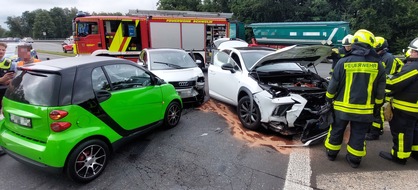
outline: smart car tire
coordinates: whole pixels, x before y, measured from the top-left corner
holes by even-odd
[[[237,110],[240,121],[246,129],[247,128],[253,130],[257,130],[260,126],[261,121],[260,123],[261,118],[260,111],[256,103],[254,101],[253,104],[253,108],[251,113],[250,109],[251,103],[250,97],[246,96],[244,96],[239,100]]]
[[[175,101],[172,101],[168,106],[165,113],[164,120],[164,124],[166,128],[172,128],[176,126],[179,123],[181,115],[182,109],[179,102]]]
[[[108,145],[104,142],[100,140],[96,139],[92,139],[84,142],[78,145],[71,153],[68,159],[66,166],[66,172],[69,177],[73,180],[80,183],[88,183],[96,178],[102,173],[106,166],[108,161],[109,154],[109,150]]]

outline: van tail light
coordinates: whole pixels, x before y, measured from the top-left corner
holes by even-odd
[[[60,132],[65,130],[69,128],[70,126],[71,128],[71,123],[69,122],[53,122],[52,124],[51,122],[50,128],[55,132]]]
[[[58,120],[63,118],[67,116],[68,114],[68,112],[67,111],[59,110],[54,110],[49,113],[49,117],[53,120]]]

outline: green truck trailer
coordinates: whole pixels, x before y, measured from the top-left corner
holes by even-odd
[[[344,21],[328,21],[324,22],[289,22],[267,23],[254,23],[247,26],[252,28],[256,42],[261,45],[292,45],[296,44],[311,45],[317,44],[328,45],[337,47],[342,45],[342,40],[346,35],[350,33],[349,23]]]

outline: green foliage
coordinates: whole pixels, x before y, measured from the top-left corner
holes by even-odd
[[[159,0],[157,3],[158,9],[161,10],[170,10],[189,11],[198,11],[198,8],[200,4],[201,6],[201,1],[199,0]]]
[[[55,36],[56,29],[57,29],[48,11],[44,10],[40,10],[36,15],[35,17],[35,21],[33,27],[33,37],[36,38],[54,38]]]

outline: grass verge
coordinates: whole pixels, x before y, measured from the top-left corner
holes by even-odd
[[[72,53],[56,52],[52,51],[40,50],[35,50],[40,53],[50,54],[64,56],[71,57],[75,57],[76,55]]]

